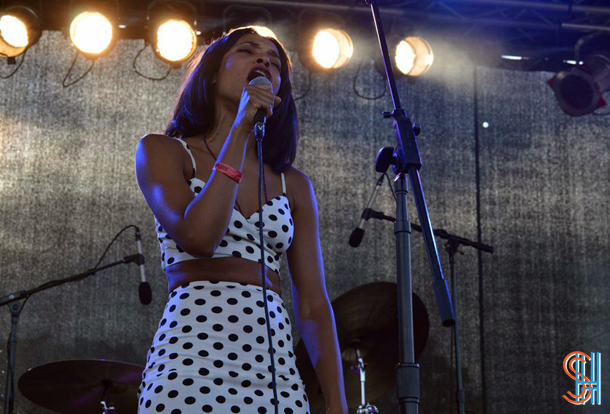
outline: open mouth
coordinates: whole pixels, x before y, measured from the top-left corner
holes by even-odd
[[[247,78],[248,83],[252,81],[255,78],[262,76],[266,78],[267,80],[271,81],[271,78],[270,73],[264,70],[259,68],[254,68],[256,69],[251,70]]]

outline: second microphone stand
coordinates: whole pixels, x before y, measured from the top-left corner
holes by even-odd
[[[11,314],[11,330],[7,347],[7,365],[4,410],[4,414],[12,414],[14,407],[14,372],[17,341],[17,327],[20,315],[24,305],[32,294],[61,285],[65,283],[77,281],[93,275],[100,271],[122,264],[127,264],[132,262],[143,263],[144,257],[140,254],[126,256],[122,260],[100,267],[95,268],[79,274],[62,279],[50,281],[30,290],[24,290],[12,293],[4,297],[0,298],[0,306],[8,305],[9,310]]]

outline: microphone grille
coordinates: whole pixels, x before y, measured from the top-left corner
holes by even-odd
[[[272,85],[271,83],[266,77],[262,76],[258,76],[250,81],[249,84],[249,85],[253,86],[254,85],[267,85],[271,86]]]

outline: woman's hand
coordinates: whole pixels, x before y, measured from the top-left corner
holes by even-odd
[[[233,128],[244,130],[251,130],[254,126],[254,117],[259,109],[265,110],[267,118],[271,117],[274,108],[281,102],[281,98],[274,96],[270,85],[247,85],[242,92],[238,110],[233,126]]]

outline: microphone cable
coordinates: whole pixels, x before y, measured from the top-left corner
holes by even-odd
[[[107,253],[110,248],[120,235],[125,231],[130,228],[134,228],[135,232],[139,232],[139,231],[138,227],[132,224],[125,227],[118,232],[110,242],[107,246],[96,265],[91,269],[89,270],[94,270],[98,268],[99,264],[100,265]]]
[[[138,254],[135,262],[140,268],[141,276],[142,278],[138,290],[138,294],[140,301],[143,305],[147,305],[151,303],[152,297],[152,291],[150,286],[145,277],[143,267],[145,259],[141,250],[140,233],[140,229],[136,225],[130,224],[119,231],[109,243],[103,253],[96,265],[91,270],[96,270],[102,262],[110,248],[121,234],[130,228],[134,228],[137,243],[138,245]]]
[[[274,413],[278,414],[278,409],[279,403],[277,391],[276,374],[274,353],[270,323],[267,297],[266,280],[265,276],[266,272],[264,252],[263,215],[262,209],[263,169],[262,146],[262,141],[264,137],[264,124],[255,124],[255,137],[257,146],[259,177],[258,185],[259,215],[259,236],[261,255],[262,285],[263,299],[266,322],[267,334],[269,346],[268,351],[271,361],[271,368],[273,395]]]

